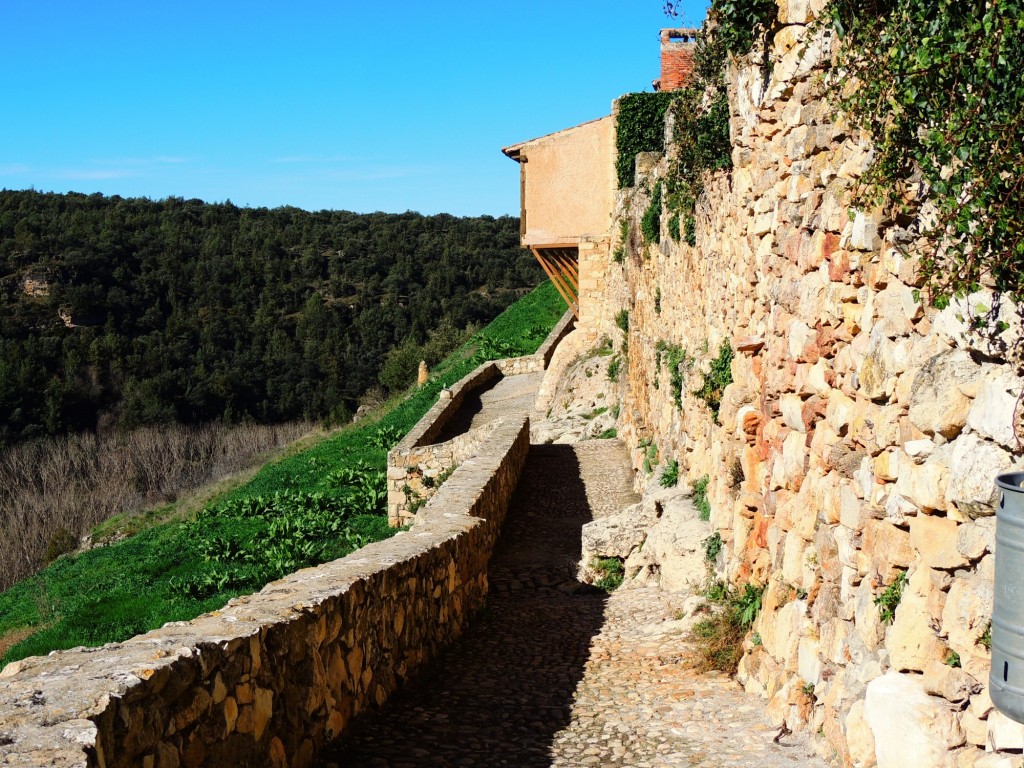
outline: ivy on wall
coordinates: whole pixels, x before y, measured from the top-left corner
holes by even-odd
[[[855,126],[868,132],[874,145],[874,158],[856,190],[858,205],[883,205],[898,224],[914,222],[912,234],[923,235],[931,245],[922,256],[921,270],[930,287],[932,302],[943,307],[950,297],[972,291],[988,280],[1017,299],[1024,299],[1024,110],[1024,2],[1020,0],[833,0],[825,11],[842,40],[837,68],[831,82],[840,109]]]
[[[619,101],[616,129],[616,171],[619,188],[632,187],[635,183],[635,160],[638,153],[651,151],[660,152],[664,150],[664,119],[666,111],[674,95],[670,92],[625,94]]]

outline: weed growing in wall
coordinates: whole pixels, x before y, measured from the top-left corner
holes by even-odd
[[[692,500],[698,511],[700,520],[707,521],[710,519],[711,507],[707,495],[707,490],[710,479],[708,475],[704,476],[693,482],[691,486]]]
[[[660,219],[662,207],[662,183],[659,181],[655,186],[650,203],[643,216],[641,222],[641,229],[645,242],[649,244],[660,242]]]
[[[692,394],[705,401],[717,420],[719,410],[724,390],[732,381],[731,364],[734,353],[728,341],[723,339],[718,356],[711,363],[710,370],[705,374],[702,386]]]
[[[659,480],[660,485],[665,488],[675,487],[678,483],[679,477],[679,467],[678,460],[673,459],[668,461]]]
[[[716,561],[723,547],[723,543],[720,532],[717,531],[702,541],[705,561],[708,565],[713,565]]]
[[[694,655],[688,663],[699,672],[716,670],[731,674],[735,672],[743,652],[742,645],[744,638],[760,612],[764,587],[747,583],[741,590],[732,590],[722,582],[710,580],[704,595],[711,603],[709,616],[695,624],[688,639],[694,644]]]
[[[619,243],[614,250],[612,255],[615,262],[620,264],[624,262],[626,253],[629,246],[630,228],[630,224],[628,219],[622,219],[619,223]]]
[[[598,573],[599,577],[594,583],[595,586],[608,592],[611,592],[620,587],[624,579],[624,567],[622,559],[613,557],[607,558],[595,559],[591,565],[592,569]]]
[[[874,603],[880,608],[880,620],[885,624],[891,624],[895,618],[895,612],[901,600],[903,592],[907,582],[907,576],[906,571],[902,571],[891,584],[888,585],[883,592],[876,597]]]
[[[675,211],[670,217],[667,224],[669,236],[673,241],[678,243],[681,239],[680,222],[680,215],[678,211]]]
[[[695,361],[689,356],[684,348],[679,345],[670,344],[662,340],[656,346],[657,361],[659,365],[663,359],[669,373],[671,390],[673,402],[677,408],[682,408],[682,395],[684,382],[692,368]]]

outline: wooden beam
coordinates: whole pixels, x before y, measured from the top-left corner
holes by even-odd
[[[570,256],[563,251],[553,251],[550,255],[561,271],[573,285],[577,293],[579,287],[578,272]]]
[[[578,308],[578,302],[573,300],[572,295],[556,276],[555,272],[537,248],[531,248],[531,250],[549,278],[567,305],[573,312],[574,316],[578,319],[579,315]]]

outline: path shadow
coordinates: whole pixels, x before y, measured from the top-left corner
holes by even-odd
[[[472,426],[473,420],[483,409],[482,395],[497,386],[502,379],[498,379],[488,385],[466,395],[456,412],[451,415],[433,442],[438,443],[445,442],[468,432]]]
[[[515,766],[519,768],[547,768],[551,763],[550,750],[555,734],[570,723],[574,692],[583,675],[592,639],[603,625],[606,594],[575,581],[575,567],[580,557],[580,529],[592,516],[573,446],[532,446],[489,570],[491,590],[486,607],[461,638],[410,686],[396,694],[381,710],[359,716],[346,736],[326,749],[320,765],[391,767],[446,766]]]

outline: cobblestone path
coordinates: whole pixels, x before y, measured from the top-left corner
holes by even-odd
[[[393,696],[382,711],[359,717],[350,733],[323,756],[323,767],[412,768],[422,766],[512,766],[527,768],[583,766],[757,766],[763,768],[824,765],[803,746],[777,746],[762,714],[764,703],[743,693],[735,683],[722,677],[695,676],[681,662],[685,649],[676,617],[682,597],[643,587],[624,587],[610,596],[575,580],[575,566],[580,556],[580,528],[585,522],[636,501],[624,447],[617,441],[588,441],[570,445],[533,446],[490,570],[492,593],[484,611],[460,640],[408,689]]]

